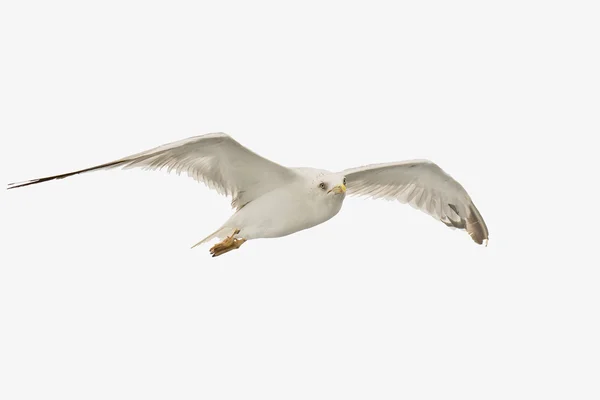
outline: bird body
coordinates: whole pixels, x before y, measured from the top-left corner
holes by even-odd
[[[426,160],[419,160],[371,165],[334,172],[311,168],[287,168],[264,158],[244,147],[228,135],[221,133],[214,133],[194,137],[165,145],[111,162],[77,171],[18,183],[9,184],[9,189],[26,186],[100,169],[120,167],[125,168],[138,167],[183,172],[232,199],[232,206],[236,211],[221,227],[193,247],[216,238],[223,239],[211,248],[211,255],[218,256],[238,248],[246,241],[259,238],[272,238],[284,236],[319,225],[335,216],[340,210],[347,194],[398,201],[409,204],[453,228],[465,229],[476,243],[480,244],[488,240],[488,230],[479,212],[462,186],[435,164]]]
[[[290,183],[265,194],[236,211],[214,234],[210,235],[197,244],[201,244],[215,237],[225,238],[237,229],[241,230],[235,236],[248,240],[260,238],[275,238],[289,235],[296,232],[316,226],[334,217],[341,209],[345,195],[345,191],[332,192],[323,194],[316,181],[326,180],[329,187],[336,187],[334,183],[338,181],[343,184],[343,177],[324,170],[309,168],[292,168],[298,174]]]

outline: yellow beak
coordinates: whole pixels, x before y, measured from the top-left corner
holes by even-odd
[[[337,194],[344,193],[346,192],[346,185],[342,184],[340,185],[338,185],[331,189],[329,192],[333,192],[332,191]]]

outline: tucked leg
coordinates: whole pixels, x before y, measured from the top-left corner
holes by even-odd
[[[235,238],[233,237],[241,231],[237,228],[234,233],[226,238],[221,242],[214,245],[210,250],[211,256],[216,257],[226,253],[232,250],[238,249],[246,240],[242,238]]]

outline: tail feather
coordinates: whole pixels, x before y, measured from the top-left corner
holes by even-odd
[[[218,238],[222,239],[231,235],[235,234],[236,228],[222,227],[191,247],[192,249],[209,241],[213,239],[214,238]]]

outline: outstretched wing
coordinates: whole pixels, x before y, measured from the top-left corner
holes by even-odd
[[[232,197],[232,206],[238,209],[260,196],[276,188],[287,184],[296,179],[297,175],[294,171],[264,158],[256,154],[243,146],[226,134],[222,133],[214,133],[194,137],[161,146],[111,162],[89,168],[63,174],[16,183],[9,184],[8,189],[26,186],[51,180],[64,178],[73,175],[96,170],[119,167],[128,168],[138,167],[155,170],[166,168],[168,172],[174,171],[178,174],[184,172],[189,176],[224,195]]]
[[[371,165],[350,169],[343,171],[347,181],[347,194],[352,195],[359,195],[390,200],[397,200],[403,203],[407,203],[441,221],[448,226],[466,230],[476,243],[481,244],[488,239],[488,230],[482,217],[464,188],[455,180],[434,163],[426,160],[409,161]]]

